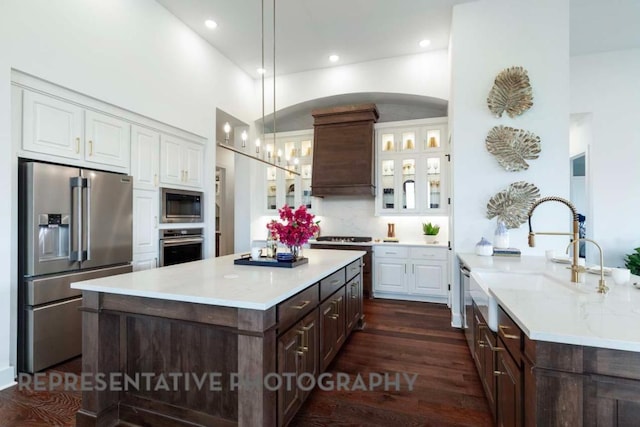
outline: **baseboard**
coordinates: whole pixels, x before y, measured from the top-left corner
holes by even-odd
[[[460,314],[458,313],[453,313],[452,316],[452,320],[451,325],[452,327],[461,328],[462,324],[462,319]]]
[[[0,368],[0,390],[10,387],[16,384],[15,379],[15,371],[14,367],[10,366],[5,366],[7,367]]]
[[[448,298],[447,296],[438,297],[436,296],[427,296],[411,295],[390,293],[378,292],[374,291],[373,295],[375,299],[388,299],[409,301],[422,302],[436,303],[443,304],[447,304]]]

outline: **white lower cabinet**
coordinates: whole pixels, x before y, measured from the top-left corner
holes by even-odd
[[[156,268],[157,264],[159,249],[158,217],[159,207],[159,196],[158,190],[141,190],[135,189],[133,197],[133,257],[134,271],[143,269]]]
[[[448,248],[396,246],[383,245],[374,247],[374,282],[373,287],[374,297],[401,299],[408,299],[441,302],[446,302],[448,297],[448,281],[447,266]]]
[[[140,271],[152,269],[158,267],[158,257],[157,253],[155,254],[133,254],[133,271]]]

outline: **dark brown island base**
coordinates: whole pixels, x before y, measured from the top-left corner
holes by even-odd
[[[121,422],[133,425],[173,426],[216,425],[271,426],[288,424],[310,392],[310,388],[332,360],[351,332],[363,326],[362,295],[362,251],[304,250],[310,264],[291,269],[235,266],[230,256],[123,275],[118,277],[77,283],[72,286],[83,290],[83,381],[82,406],[76,415],[77,426],[110,426]]]

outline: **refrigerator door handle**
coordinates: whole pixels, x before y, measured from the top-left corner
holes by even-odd
[[[86,225],[83,231],[84,253],[83,262],[91,259],[91,178],[85,178],[83,183],[86,190],[86,196],[83,201],[85,206],[84,211],[86,219],[84,222]]]
[[[74,177],[70,179],[72,202],[71,229],[71,249],[69,257],[71,261],[82,261],[82,233],[83,229],[82,212],[82,177]]]

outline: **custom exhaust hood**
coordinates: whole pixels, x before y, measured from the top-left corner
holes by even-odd
[[[312,174],[312,195],[317,197],[350,195],[369,196],[375,196],[375,178],[374,167],[375,163],[374,124],[379,117],[376,105],[371,103],[326,108],[313,110],[312,115],[314,119],[314,150]]]

